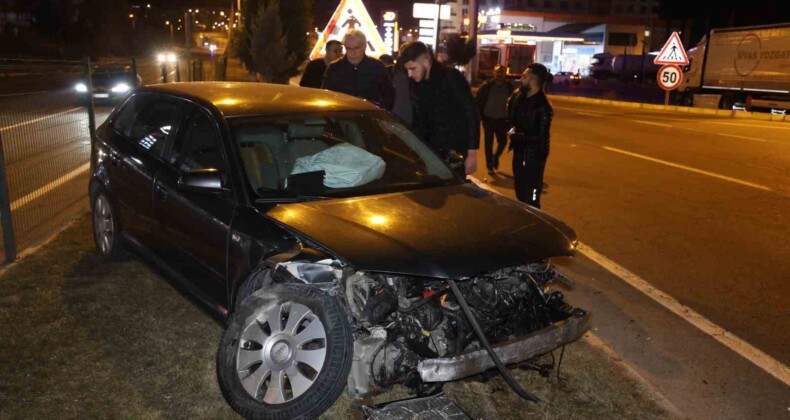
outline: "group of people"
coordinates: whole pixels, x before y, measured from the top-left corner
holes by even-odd
[[[544,92],[544,86],[551,83],[552,76],[544,65],[536,63],[529,65],[522,75],[518,86],[507,80],[504,67],[498,66],[494,69],[494,78],[481,86],[475,98],[463,74],[457,70],[439,63],[422,42],[408,42],[401,46],[395,65],[365,55],[368,40],[362,31],[351,29],[345,35],[342,41],[327,41],[325,57],[310,62],[305,70],[300,86],[328,89],[366,99],[391,112],[411,127],[419,137],[448,162],[459,156],[463,157],[463,172],[468,175],[477,170],[481,118],[483,126],[486,166],[490,175],[495,176],[499,166],[499,160],[508,144],[513,151],[513,171],[516,195],[519,200],[539,208],[543,185],[543,175],[549,152],[550,130],[553,114],[552,108]],[[498,145],[494,151],[494,137]]]

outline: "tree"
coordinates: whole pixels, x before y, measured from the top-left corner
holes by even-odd
[[[311,8],[312,0],[293,0],[282,2],[278,0],[258,0],[253,25],[248,25],[249,53],[247,57],[243,56],[245,46],[243,40],[239,45],[239,57],[252,70],[260,74],[266,82],[286,84],[292,76],[297,75],[300,64],[307,58],[309,45],[306,34],[309,30],[310,20],[308,12]]]
[[[456,66],[462,66],[468,64],[476,54],[476,42],[473,40],[468,40],[456,34],[452,34],[446,41],[446,50],[449,62],[449,64]]]

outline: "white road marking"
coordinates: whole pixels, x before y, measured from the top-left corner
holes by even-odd
[[[40,121],[58,116],[76,111],[82,109],[82,107],[76,107],[71,109],[56,113],[48,115],[24,122],[5,127],[0,128],[0,132],[13,129]]]
[[[630,121],[638,123],[652,125],[664,127],[674,128],[675,127],[669,124],[659,123],[658,123],[640,120],[630,120]]]
[[[709,320],[689,307],[682,304],[674,298],[653,286],[648,282],[583,243],[579,243],[576,248],[579,252],[620,279],[703,332],[766,372],[786,384],[790,386],[790,370],[786,365]],[[470,175],[468,178],[480,188],[502,195],[499,191]]]
[[[742,180],[687,166],[635,153],[607,146],[602,146],[603,149],[653,162],[680,169],[720,179],[746,186],[766,191],[773,191],[772,188],[762,185]]]
[[[578,251],[611,273],[675,314],[735,352],[766,372],[786,384],[790,386],[790,370],[787,366],[723,328],[714,323],[692,309],[680,303],[676,299],[653,286],[648,282],[584,244],[580,243],[577,247]]]
[[[746,124],[723,121],[720,120],[726,119],[729,120],[730,118],[724,117],[714,118],[702,116],[699,118],[675,118],[644,113],[639,115],[640,118],[658,119],[668,121],[712,124],[734,126],[749,128],[767,129],[790,130],[790,124],[765,121],[765,125]],[[601,116],[620,117],[627,118],[617,113],[611,113],[599,111],[592,111],[569,107],[554,106],[555,109],[567,110],[586,115],[589,114],[595,114]],[[672,126],[678,128],[683,128],[681,127]]]
[[[88,171],[90,167],[90,163],[85,163],[59,178],[16,200],[11,203],[11,210],[13,211],[43,196],[58,187],[70,181],[83,173]]]
[[[574,111],[577,113],[581,115],[592,116],[594,117],[607,116],[611,114],[600,113],[588,112],[578,111]]]
[[[586,109],[582,109],[570,107],[567,107],[553,106],[554,110],[555,109],[567,110],[579,113],[587,113],[601,115],[616,115],[615,113],[611,113],[599,111],[595,111]]]
[[[790,145],[790,143],[786,142],[779,142],[752,137],[737,135],[725,133],[715,133],[722,136],[726,136],[736,138],[767,143],[774,143]],[[703,132],[702,130],[695,130],[693,131],[698,131]]]

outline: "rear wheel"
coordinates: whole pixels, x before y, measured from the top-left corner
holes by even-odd
[[[681,95],[680,100],[680,105],[686,107],[693,107],[694,103],[693,96],[693,94],[689,93],[685,93]]]
[[[729,94],[723,94],[720,100],[719,107],[719,108],[725,110],[732,110],[734,105],[735,105],[735,98],[733,95]]]
[[[305,285],[279,284],[259,290],[244,300],[231,317],[221,340],[217,358],[218,381],[224,397],[235,411],[246,418],[263,419],[296,419],[317,417],[333,404],[344,388],[350,370],[353,353],[351,328],[337,298],[329,296],[317,288]]]
[[[92,209],[93,234],[96,247],[98,252],[107,260],[116,261],[122,259],[124,252],[121,240],[118,216],[116,211],[108,195],[104,189],[100,188],[93,196]]]

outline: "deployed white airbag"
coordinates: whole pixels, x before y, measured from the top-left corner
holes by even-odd
[[[385,162],[379,157],[363,149],[348,143],[341,143],[312,155],[297,158],[291,175],[325,170],[324,186],[331,188],[351,188],[367,184],[382,177],[385,171]]]

